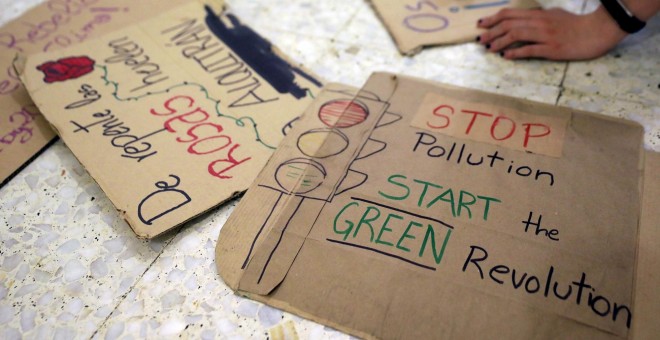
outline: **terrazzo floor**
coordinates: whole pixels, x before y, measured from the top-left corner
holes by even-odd
[[[151,241],[139,240],[119,216],[108,199],[62,142],[58,141],[0,190],[0,339],[36,338],[47,339],[93,338],[98,339],[167,338],[187,338],[266,339],[276,330],[305,339],[345,339],[349,336],[318,324],[235,295],[219,278],[214,261],[214,249],[219,232],[237,202],[233,200],[177,230]],[[387,32],[366,1],[350,0],[316,1],[304,0],[227,0],[231,10],[285,53],[329,81],[360,86],[373,71],[390,71],[446,83],[586,110],[637,121],[645,126],[645,147],[660,152],[660,15],[650,22],[646,30],[629,38],[604,57],[589,62],[507,61],[473,43],[427,49],[413,58],[400,56]],[[0,25],[41,1],[0,0]],[[546,7],[560,6],[574,12],[591,11],[598,2],[594,0],[539,1]]]

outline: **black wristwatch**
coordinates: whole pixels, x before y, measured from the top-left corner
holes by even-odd
[[[629,10],[625,6],[620,0],[600,0],[602,5],[603,5],[610,15],[617,23],[622,30],[628,33],[635,33],[639,31],[645,27],[646,23],[638,18]]]

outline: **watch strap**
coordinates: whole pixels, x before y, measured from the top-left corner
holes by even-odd
[[[639,31],[645,27],[646,23],[634,16],[632,12],[626,8],[624,4],[619,0],[600,0],[603,7],[607,10],[610,15],[617,23],[620,28],[624,31],[628,33],[635,33]]]

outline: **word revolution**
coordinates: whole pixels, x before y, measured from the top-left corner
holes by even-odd
[[[620,318],[625,319],[627,328],[631,327],[632,312],[628,306],[611,302],[606,297],[596,294],[596,288],[587,283],[587,275],[582,273],[580,279],[564,285],[560,289],[560,283],[553,280],[555,268],[550,266],[546,277],[541,277],[523,272],[502,264],[487,264],[488,252],[482,247],[472,245],[468,256],[463,264],[462,271],[476,272],[483,281],[489,279],[500,285],[510,285],[515,290],[521,289],[528,294],[542,293],[546,298],[554,298],[565,301],[573,301],[576,305],[581,306],[586,302],[586,306],[594,313],[603,318],[610,317],[613,323]]]
[[[498,150],[486,155],[476,155],[468,150],[465,143],[459,144],[455,142],[449,147],[437,144],[437,138],[430,134],[422,132],[416,132],[418,138],[412,150],[414,152],[424,152],[428,157],[442,159],[450,162],[455,160],[456,164],[462,164],[466,163],[471,166],[488,166],[495,169],[502,168],[502,162],[506,161],[500,154]],[[553,173],[538,169],[532,169],[532,167],[525,165],[517,165],[513,160],[509,160],[510,164],[506,168],[506,173],[510,174],[514,174],[520,177],[527,177],[532,178],[536,181],[543,180],[550,186],[554,186],[555,178]]]

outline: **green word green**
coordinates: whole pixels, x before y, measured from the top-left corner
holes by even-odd
[[[345,242],[349,237],[356,238],[360,235],[368,234],[370,242],[381,245],[394,248],[399,251],[410,253],[412,247],[421,259],[429,248],[436,264],[440,263],[452,230],[440,226],[445,232],[441,247],[437,246],[436,239],[437,233],[432,224],[428,224],[424,231],[424,224],[394,213],[383,214],[380,210],[385,208],[367,204],[362,205],[358,202],[352,201],[343,207],[334,219],[334,233],[342,235]]]

